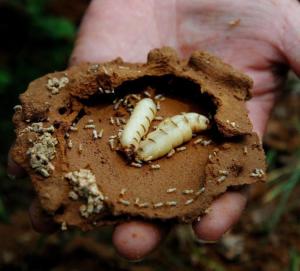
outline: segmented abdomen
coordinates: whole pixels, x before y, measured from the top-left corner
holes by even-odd
[[[149,98],[146,98],[139,101],[136,105],[126,125],[125,126],[120,139],[121,146],[125,149],[131,149],[135,150],[137,149],[142,137],[148,132],[151,123],[155,116],[157,111],[156,106],[153,100]]]
[[[139,147],[137,151],[137,158],[144,161],[148,161],[156,159],[161,157],[165,155],[174,148],[188,141],[192,138],[192,134],[208,129],[209,119],[201,114],[190,112],[192,113],[184,113],[180,115],[176,115],[170,118],[163,120],[158,126],[156,130],[148,134],[148,136],[144,140],[140,142]]]

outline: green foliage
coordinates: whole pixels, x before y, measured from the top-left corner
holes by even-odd
[[[10,83],[11,85],[12,80],[12,76],[7,70],[1,69],[0,70],[0,93],[4,92],[7,87],[8,87]]]
[[[1,144],[0,155],[0,167],[1,171],[0,180],[0,220],[4,221],[8,221],[7,214],[19,206],[23,206],[26,201],[25,197],[30,197],[29,187],[29,183],[18,183],[9,181],[5,173],[5,167],[8,150],[13,141],[14,135],[13,127],[11,119],[13,112],[12,108],[15,104],[19,104],[18,95],[25,91],[29,82],[47,73],[57,70],[62,70],[67,67],[69,56],[73,47],[76,31],[76,25],[66,18],[56,16],[50,12],[48,7],[49,1],[45,0],[10,0],[1,3],[0,8],[6,17],[2,22],[1,29],[3,36],[11,35],[1,42],[3,46],[0,49],[0,127],[0,140]],[[16,197],[10,191],[15,191],[23,189],[20,197]]]
[[[12,112],[13,105],[18,103],[18,95],[26,89],[29,82],[43,74],[57,70],[65,69],[67,65],[69,56],[73,46],[76,32],[76,25],[67,19],[55,16],[46,9],[48,1],[44,0],[12,0],[6,2],[5,9],[16,18],[7,17],[5,32],[10,33],[12,29],[20,29],[20,35],[12,36],[13,40],[7,40],[7,47],[4,53],[5,57],[0,58],[0,106],[1,110],[0,115],[1,119],[0,130],[6,133],[1,133],[0,138],[3,148],[2,147],[0,157],[3,162],[12,139],[13,129],[11,122]]]
[[[48,17],[43,17],[43,19],[34,21],[36,27],[41,31],[41,35],[45,35],[45,37],[49,36],[47,37],[54,39],[68,39],[72,40],[74,38],[75,34],[75,30],[74,25],[67,20],[63,18],[58,18],[51,16],[46,16]]]
[[[280,221],[283,214],[288,211],[287,206],[289,200],[292,193],[299,184],[300,182],[300,150],[296,150],[294,154],[293,161],[296,161],[292,165],[277,169],[274,170],[269,173],[269,178],[268,182],[270,186],[269,190],[264,197],[264,202],[268,203],[276,199],[278,199],[277,205],[274,211],[268,221],[267,226],[268,231],[273,231]],[[273,153],[272,155],[266,156],[272,160]]]
[[[299,250],[297,250],[293,248],[293,249],[290,250],[290,261],[289,266],[287,270],[290,271],[299,271],[300,269],[300,255],[298,251]]]

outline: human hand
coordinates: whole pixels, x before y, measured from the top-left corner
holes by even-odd
[[[281,87],[286,75],[287,67],[291,67],[296,73],[300,74],[300,51],[296,49],[300,41],[300,4],[295,0],[260,0],[254,1],[242,0],[238,1],[230,0],[204,0],[200,1],[172,0],[167,1],[151,0],[147,1],[133,0],[122,1],[94,0],[87,11],[82,24],[71,62],[73,64],[83,61],[102,62],[121,56],[125,61],[144,62],[148,51],[155,47],[170,46],[176,48],[181,57],[188,57],[192,51],[199,49],[209,51],[248,74],[254,80],[253,97],[248,103],[249,114],[256,132],[262,136],[271,109],[277,92]],[[203,240],[211,241],[218,240],[239,218],[246,204],[246,194],[241,192],[227,192],[213,202],[210,213],[194,223],[193,228],[197,237]],[[157,247],[165,231],[162,226],[139,221],[131,221],[116,226],[113,236],[113,242],[120,254],[130,259],[140,259]],[[48,220],[44,220],[35,203],[31,209],[31,213],[33,225],[40,231],[51,231],[52,227]],[[23,171],[9,158],[8,172],[12,175],[19,176]]]

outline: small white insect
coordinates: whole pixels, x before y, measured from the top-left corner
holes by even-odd
[[[137,157],[141,160],[145,161],[147,158],[151,157],[151,161],[152,160],[159,158],[169,153],[173,149],[188,141],[192,138],[192,134],[202,131],[207,129],[209,124],[209,119],[201,114],[190,112],[192,113],[184,113],[180,115],[176,115],[170,118],[167,118],[158,125],[156,130],[152,132],[147,135],[146,139],[142,140],[137,151]]]
[[[125,152],[129,152],[134,151],[137,149],[142,137],[148,132],[151,123],[155,116],[157,111],[156,106],[153,100],[149,98],[146,98],[139,101],[136,105],[126,125],[125,126],[120,139],[120,142],[125,151]]]

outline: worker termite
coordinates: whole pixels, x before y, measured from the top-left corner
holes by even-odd
[[[142,140],[137,151],[137,156],[140,160],[145,161],[153,160],[161,157],[169,153],[173,149],[182,144],[192,139],[192,134],[202,131],[207,129],[209,124],[209,119],[201,114],[191,112],[189,113],[184,113],[180,115],[176,115],[170,118],[167,118],[158,125],[156,130],[152,132],[147,135],[146,139]]]
[[[156,106],[153,100],[149,98],[144,98],[137,103],[121,135],[120,142],[124,151],[127,155],[131,155],[135,151],[136,151],[140,142],[142,138],[148,131],[151,123],[155,116],[157,111]]]

